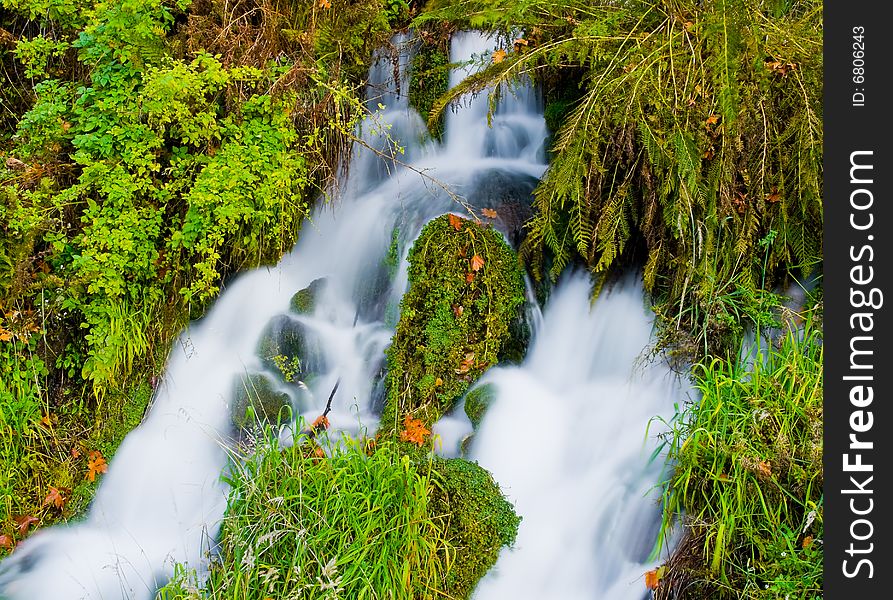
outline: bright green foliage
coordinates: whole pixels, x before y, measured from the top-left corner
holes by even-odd
[[[513,545],[521,518],[516,515],[512,506],[502,495],[500,490],[490,474],[476,463],[461,459],[439,459],[434,462],[435,485],[431,499],[431,510],[443,520],[442,528],[446,531],[446,540],[457,551],[444,581],[444,589],[452,598],[470,598],[477,583],[497,560],[501,547]]]
[[[682,512],[693,536],[694,564],[688,564],[687,557],[678,555],[668,564],[681,585],[703,586],[717,594],[730,587],[744,598],[813,598],[822,596],[822,551],[819,541],[823,536],[822,507],[823,348],[820,329],[808,318],[802,330],[785,334],[777,347],[761,348],[754,357],[745,357],[734,363],[717,359],[703,361],[694,372],[702,397],[680,416],[670,453],[677,466],[666,495],[666,519]]]
[[[580,90],[571,111],[551,116],[562,123],[551,148],[555,158],[536,193],[536,211],[522,250],[539,274],[546,267],[553,278],[575,259],[584,260],[595,273],[604,274],[639,252],[645,254],[644,283],[662,303],[667,323],[684,332],[702,326],[685,307],[699,307],[698,319],[709,319],[722,306],[705,304],[718,283],[752,292],[793,270],[809,274],[821,260],[822,102],[822,10],[817,0],[766,3],[755,0],[725,0],[703,3],[686,0],[636,0],[621,3],[572,0],[557,4],[547,0],[468,0],[422,15],[417,24],[445,18],[506,32],[524,30],[527,44],[517,44],[507,56],[444,95],[431,113],[435,115],[457,96],[535,72],[548,84],[559,74],[580,80]],[[712,352],[735,339],[734,332],[726,332],[709,341]],[[766,247],[759,242],[775,231],[773,242]]]
[[[317,457],[308,443],[279,450],[274,437],[251,458],[233,467],[231,496],[221,532],[221,562],[213,566],[204,597],[215,599],[262,600],[269,598],[335,599],[333,598],[415,600],[442,598],[443,574],[455,551],[440,530],[440,513],[434,511],[428,496],[436,476],[430,463],[415,464],[406,456],[400,456],[392,445],[381,445],[367,456],[361,443],[346,439],[326,458]],[[173,582],[160,592],[159,599],[198,598],[188,593],[185,580]]]
[[[502,344],[508,339],[510,322],[517,317],[524,300],[521,273],[516,255],[497,231],[453,216],[460,229],[454,228],[447,214],[428,222],[409,253],[409,290],[402,299],[400,320],[391,346],[388,350],[387,398],[382,423],[385,428],[396,429],[408,413],[430,425],[445,412],[486,369],[495,364]],[[472,267],[476,257],[484,261],[477,271]]]

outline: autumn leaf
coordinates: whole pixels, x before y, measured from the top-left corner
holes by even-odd
[[[724,473],[721,473],[718,477],[719,480],[722,481],[729,481],[729,479],[730,479],[728,475]]]
[[[8,535],[4,534],[0,534],[0,548],[12,549],[14,545],[14,540]]]
[[[435,387],[439,387],[443,385],[443,381],[442,378],[438,377],[437,377],[435,381]]]
[[[5,342],[9,341],[13,338],[12,332],[1,327],[0,328],[0,341]]]
[[[326,9],[331,8],[331,4],[330,0],[319,0],[319,7],[322,8]]]
[[[470,272],[466,274],[465,279],[466,283],[472,283],[474,279],[474,272]]]
[[[486,217],[492,219],[494,219],[498,218],[498,214],[496,210],[489,208],[483,208],[482,210],[482,214]]]
[[[470,266],[472,271],[476,272],[480,270],[484,266],[485,262],[478,254],[474,254],[470,261]]]
[[[430,430],[424,427],[424,423],[419,419],[414,419],[407,413],[404,422],[404,428],[400,435],[401,440],[417,444],[420,447],[425,444],[426,437],[430,434]]]
[[[802,543],[802,548],[806,549],[810,547],[812,544],[814,540],[813,536],[810,535],[803,538]]]
[[[325,458],[325,452],[322,447],[318,446],[316,446],[314,450],[314,455],[318,458]]]
[[[658,587],[659,581],[658,569],[653,569],[645,573],[645,582],[646,588],[653,590]]]
[[[770,193],[767,197],[767,201],[771,203],[780,202],[781,196],[778,190],[777,186],[773,186],[773,187]]]
[[[455,369],[455,373],[459,374],[463,374],[468,372],[474,365],[475,356],[473,352],[471,353],[467,353],[464,358],[461,362],[459,368]]]
[[[458,216],[453,214],[449,214],[449,222],[452,227],[457,231],[461,230],[462,226],[462,218],[458,217]]]
[[[107,463],[105,459],[99,451],[91,451],[88,456],[88,470],[85,479],[87,479],[91,482],[95,481],[96,474],[106,473],[108,469]]]
[[[771,464],[769,462],[759,461],[756,466],[759,474],[767,478],[771,478],[772,474],[771,468]]]
[[[330,423],[326,415],[321,415],[315,419],[311,425],[311,430],[318,431],[322,429],[328,429],[330,424]]]
[[[63,492],[62,492],[57,488],[49,485],[49,491],[43,503],[44,506],[52,505],[59,509],[62,509],[67,501]]]
[[[28,531],[30,527],[33,523],[37,523],[39,519],[33,516],[29,515],[24,515],[13,518],[17,525],[17,529],[20,536],[24,536]]]
[[[704,124],[709,127],[718,123],[719,117],[715,114],[711,114],[707,119]]]
[[[529,41],[523,38],[519,38],[513,41],[513,45],[516,52],[520,52],[529,45]]]
[[[80,450],[76,447],[72,447],[71,450],[71,455],[74,459],[79,458],[81,454]]]
[[[500,49],[493,52],[492,57],[492,61],[494,64],[501,63],[506,58],[507,54],[505,50]]]
[[[461,317],[464,311],[464,307],[460,305],[453,305],[452,307],[455,317]]]

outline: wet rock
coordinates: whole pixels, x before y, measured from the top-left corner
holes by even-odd
[[[307,325],[289,315],[278,315],[271,320],[261,335],[257,353],[262,362],[270,371],[278,374],[285,383],[294,383],[306,380],[325,371],[326,363],[319,338]]]
[[[300,290],[293,295],[290,302],[290,308],[293,313],[301,315],[308,315],[314,312],[319,295],[326,282],[325,278],[319,278],[310,283],[308,286]]]
[[[250,373],[237,376],[233,384],[231,411],[233,424],[240,429],[251,429],[255,424],[265,423],[278,424],[289,421],[291,417],[291,402],[288,393],[277,390],[274,383],[267,375],[260,373]]]
[[[475,429],[477,429],[485,414],[495,397],[495,389],[493,385],[488,383],[476,387],[472,389],[466,394],[464,404],[465,412]]]

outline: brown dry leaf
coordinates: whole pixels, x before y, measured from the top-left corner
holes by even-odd
[[[513,41],[513,46],[515,51],[520,52],[529,45],[529,41],[523,38],[519,38]]]
[[[472,271],[476,272],[480,270],[484,266],[485,262],[479,255],[475,254],[471,259],[470,264]]]
[[[464,311],[464,307],[460,305],[453,305],[452,308],[454,314],[457,318],[461,316],[462,315]]]
[[[502,62],[506,58],[507,54],[505,50],[500,49],[493,52],[492,57],[492,61],[494,64]]]
[[[425,444],[426,437],[430,434],[430,430],[424,427],[424,423],[419,419],[415,419],[407,414],[404,421],[404,428],[400,435],[401,440],[415,443],[420,447]]]
[[[8,535],[4,534],[0,534],[0,548],[12,549],[14,545],[14,540]]]
[[[76,459],[77,458],[79,458],[81,454],[80,450],[76,447],[72,447],[70,452],[72,457]]]
[[[467,353],[464,358],[461,362],[459,368],[455,369],[455,373],[459,374],[463,374],[468,372],[474,365],[475,356],[473,352],[471,353]]]
[[[474,279],[474,274],[473,272],[469,272],[468,274],[467,272],[465,279],[466,283],[472,283]]]
[[[13,518],[17,525],[17,529],[20,536],[24,536],[28,531],[30,527],[33,523],[37,523],[39,519],[31,515],[24,515]]]
[[[85,479],[87,479],[91,482],[95,481],[96,475],[107,472],[108,468],[106,460],[99,451],[91,451],[88,456],[88,470]]]
[[[449,214],[449,222],[452,227],[457,231],[461,230],[462,224],[463,219],[453,214]]]
[[[780,202],[781,196],[778,190],[777,186],[773,186],[771,193],[767,197],[767,201],[771,203]]]
[[[760,474],[761,475],[769,479],[772,475],[771,467],[771,463],[762,461],[759,461],[756,466]]]
[[[59,509],[62,509],[67,501],[64,493],[57,488],[49,485],[49,491],[43,503],[44,506],[52,505]]]
[[[483,208],[481,212],[486,217],[491,219],[495,219],[499,217],[497,211],[491,208]]]

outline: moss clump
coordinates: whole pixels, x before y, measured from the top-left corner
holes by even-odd
[[[291,404],[289,396],[285,392],[277,391],[271,379],[264,374],[252,373],[240,376],[234,381],[231,407],[232,423],[240,429],[247,429],[260,422],[278,423],[291,418]]]
[[[303,323],[286,315],[279,315],[271,320],[264,330],[259,341],[257,353],[265,367],[277,375],[286,383],[293,383],[299,380],[306,381],[325,370],[325,358],[318,339]]]
[[[449,57],[442,43],[424,42],[412,59],[409,71],[409,102],[428,124],[429,131],[434,138],[438,139],[442,137],[444,129],[444,120],[442,114],[430,121],[431,110],[436,100],[447,92],[449,85]]]
[[[486,411],[494,399],[495,391],[492,384],[485,384],[471,390],[466,394],[464,408],[467,415],[475,429],[477,429]]]
[[[442,525],[447,542],[455,548],[456,555],[443,581],[446,593],[455,598],[469,598],[479,580],[496,561],[501,547],[514,543],[520,521],[512,506],[504,497],[490,474],[476,463],[462,459],[438,459],[434,461],[435,485],[431,493],[430,506],[432,513],[442,515]]]
[[[317,298],[325,282],[325,278],[319,278],[310,283],[308,286],[300,290],[293,295],[290,302],[290,308],[292,312],[300,315],[311,314],[315,309]]]
[[[402,300],[400,321],[388,353],[387,398],[381,424],[385,431],[396,427],[408,412],[421,419],[429,426],[451,406],[485,370],[496,363],[500,349],[509,337],[509,325],[517,316],[524,301],[522,275],[516,255],[497,231],[451,215],[442,215],[427,224],[409,253],[409,290]]]

